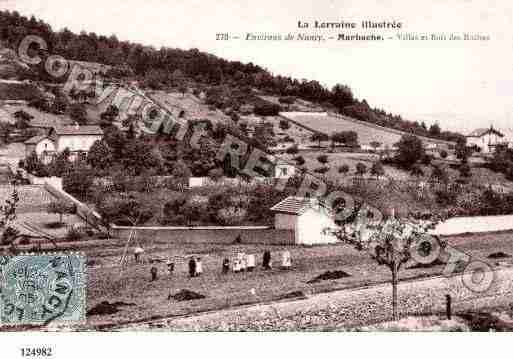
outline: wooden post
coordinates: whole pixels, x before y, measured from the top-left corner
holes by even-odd
[[[392,297],[393,315],[393,319],[395,322],[398,318],[398,314],[397,305],[398,305],[397,300],[397,284],[398,280],[397,276],[398,272],[397,264],[395,263],[396,262],[392,263],[392,282],[393,290]]]
[[[447,319],[450,320],[451,320],[452,316],[452,312],[451,303],[452,300],[450,295],[448,293],[446,296],[446,311]]]

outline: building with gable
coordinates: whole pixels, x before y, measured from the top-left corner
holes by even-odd
[[[85,158],[88,152],[94,143],[103,138],[103,130],[98,126],[85,126],[73,125],[71,126],[65,126],[55,127],[51,129],[48,135],[42,135],[31,138],[25,142],[26,148],[26,155],[29,156],[33,151],[45,163],[51,162],[52,158],[67,148],[70,152],[70,160],[74,161],[80,158]]]
[[[490,128],[484,128],[476,129],[466,136],[468,146],[474,146],[481,149],[481,153],[490,153],[494,152],[496,146],[501,144],[507,145],[507,142],[503,140],[504,134],[490,126]]]
[[[295,234],[295,244],[301,244],[306,245],[335,243],[338,241],[336,237],[325,230],[338,228],[335,222],[335,217],[333,211],[317,199],[291,196],[280,202],[271,208],[275,215],[275,229],[284,230],[292,230]]]

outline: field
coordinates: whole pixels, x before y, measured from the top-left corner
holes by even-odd
[[[34,86],[29,84],[13,82],[2,81],[0,84],[0,100],[24,100],[28,101],[38,97],[42,95],[41,91]]]
[[[398,142],[404,133],[399,131],[378,126],[349,118],[345,116],[340,116],[336,117],[332,115],[309,114],[307,113],[300,114],[292,113],[284,113],[283,116],[314,131],[323,133],[330,135],[335,132],[346,131],[355,131],[358,135],[358,140],[360,145],[368,145],[374,141],[380,142],[384,146],[391,147]],[[428,143],[442,143],[447,146],[447,142],[430,139],[421,137],[422,140]]]
[[[88,282],[87,305],[89,311],[102,308],[96,307],[103,302],[118,303],[118,311],[90,313],[85,328],[109,328],[115,324],[134,322],[222,309],[255,303],[280,301],[300,298],[307,295],[386,282],[391,278],[388,270],[372,261],[367,255],[342,245],[303,247],[207,243],[197,244],[174,244],[167,240],[147,240],[142,244],[145,249],[145,264],[135,264],[132,259],[123,271],[118,265],[126,239],[112,239],[108,241],[100,241],[71,244],[74,249],[85,252],[88,259]],[[495,264],[513,263],[509,256],[513,253],[511,233],[498,233],[466,236],[457,236],[448,238],[450,244],[464,251],[473,257]],[[221,263],[224,258],[233,259],[237,252],[256,254],[257,264],[261,262],[263,252],[268,249],[272,252],[274,268],[269,272],[258,268],[253,273],[237,273],[221,274]],[[412,268],[408,265],[400,273],[400,279],[423,277],[440,273],[445,266],[437,265],[426,268]],[[189,279],[187,272],[187,262],[191,256],[201,257],[204,264],[204,276]],[[313,283],[307,282],[328,271],[345,271],[349,276],[344,278],[320,281]],[[292,253],[293,270],[285,271],[278,269],[281,252],[286,249]],[[168,298],[185,289],[203,295],[204,299],[181,301]],[[169,257],[175,264],[175,272],[171,275],[167,274],[165,262]],[[153,265],[158,268],[159,277],[155,282],[150,282],[150,269]],[[508,258],[493,260],[488,259],[489,254],[503,252]]]
[[[163,91],[157,91],[148,93],[151,97],[156,100],[167,109],[176,116],[178,116],[182,110],[185,111],[185,119],[207,119],[214,123],[231,121],[231,119],[218,109],[212,109],[195,96],[189,93],[183,95],[180,93],[167,93]]]

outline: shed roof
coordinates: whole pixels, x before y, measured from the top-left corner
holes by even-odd
[[[104,133],[100,127],[95,125],[79,126],[73,125],[75,126],[64,126],[54,127],[53,131],[54,130],[56,134],[61,136],[64,135],[103,135]]]
[[[288,197],[271,208],[272,211],[277,212],[299,215],[309,208],[316,206],[321,206],[326,207],[322,203],[315,199],[310,198],[290,196]]]
[[[47,138],[47,136],[45,135],[41,135],[39,136],[35,136],[29,139],[24,142],[26,144],[37,144],[43,140]]]

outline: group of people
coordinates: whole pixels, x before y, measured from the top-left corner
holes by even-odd
[[[189,275],[191,278],[200,276],[203,272],[203,266],[201,258],[197,257],[191,257],[188,264],[189,270]]]
[[[222,265],[222,273],[226,274],[233,270],[234,273],[249,272],[254,272],[256,265],[256,256],[253,254],[238,253],[232,264],[228,258],[224,258]],[[189,276],[192,278],[201,276],[203,272],[203,263],[201,258],[192,256],[189,260],[188,265]],[[291,269],[292,265],[291,255],[289,251],[283,251],[281,258],[281,269],[286,270]],[[273,267],[271,251],[265,251],[262,260],[262,268],[265,270],[271,270]],[[169,274],[172,275],[175,268],[175,263],[168,259],[166,264]],[[150,271],[151,275],[153,281],[157,280],[157,268],[153,266]],[[136,255],[136,262],[140,261],[140,252],[138,257]]]
[[[232,264],[231,268],[233,272],[238,273],[247,271],[251,272],[255,269],[256,263],[255,255],[253,254],[238,253]],[[270,251],[265,251],[263,255],[262,263],[262,267],[264,270],[268,270],[272,269],[272,256]],[[291,255],[289,251],[283,251],[282,256],[281,269],[290,269],[292,265]],[[223,262],[222,269],[223,274],[227,274],[230,270],[230,260],[226,257]]]

